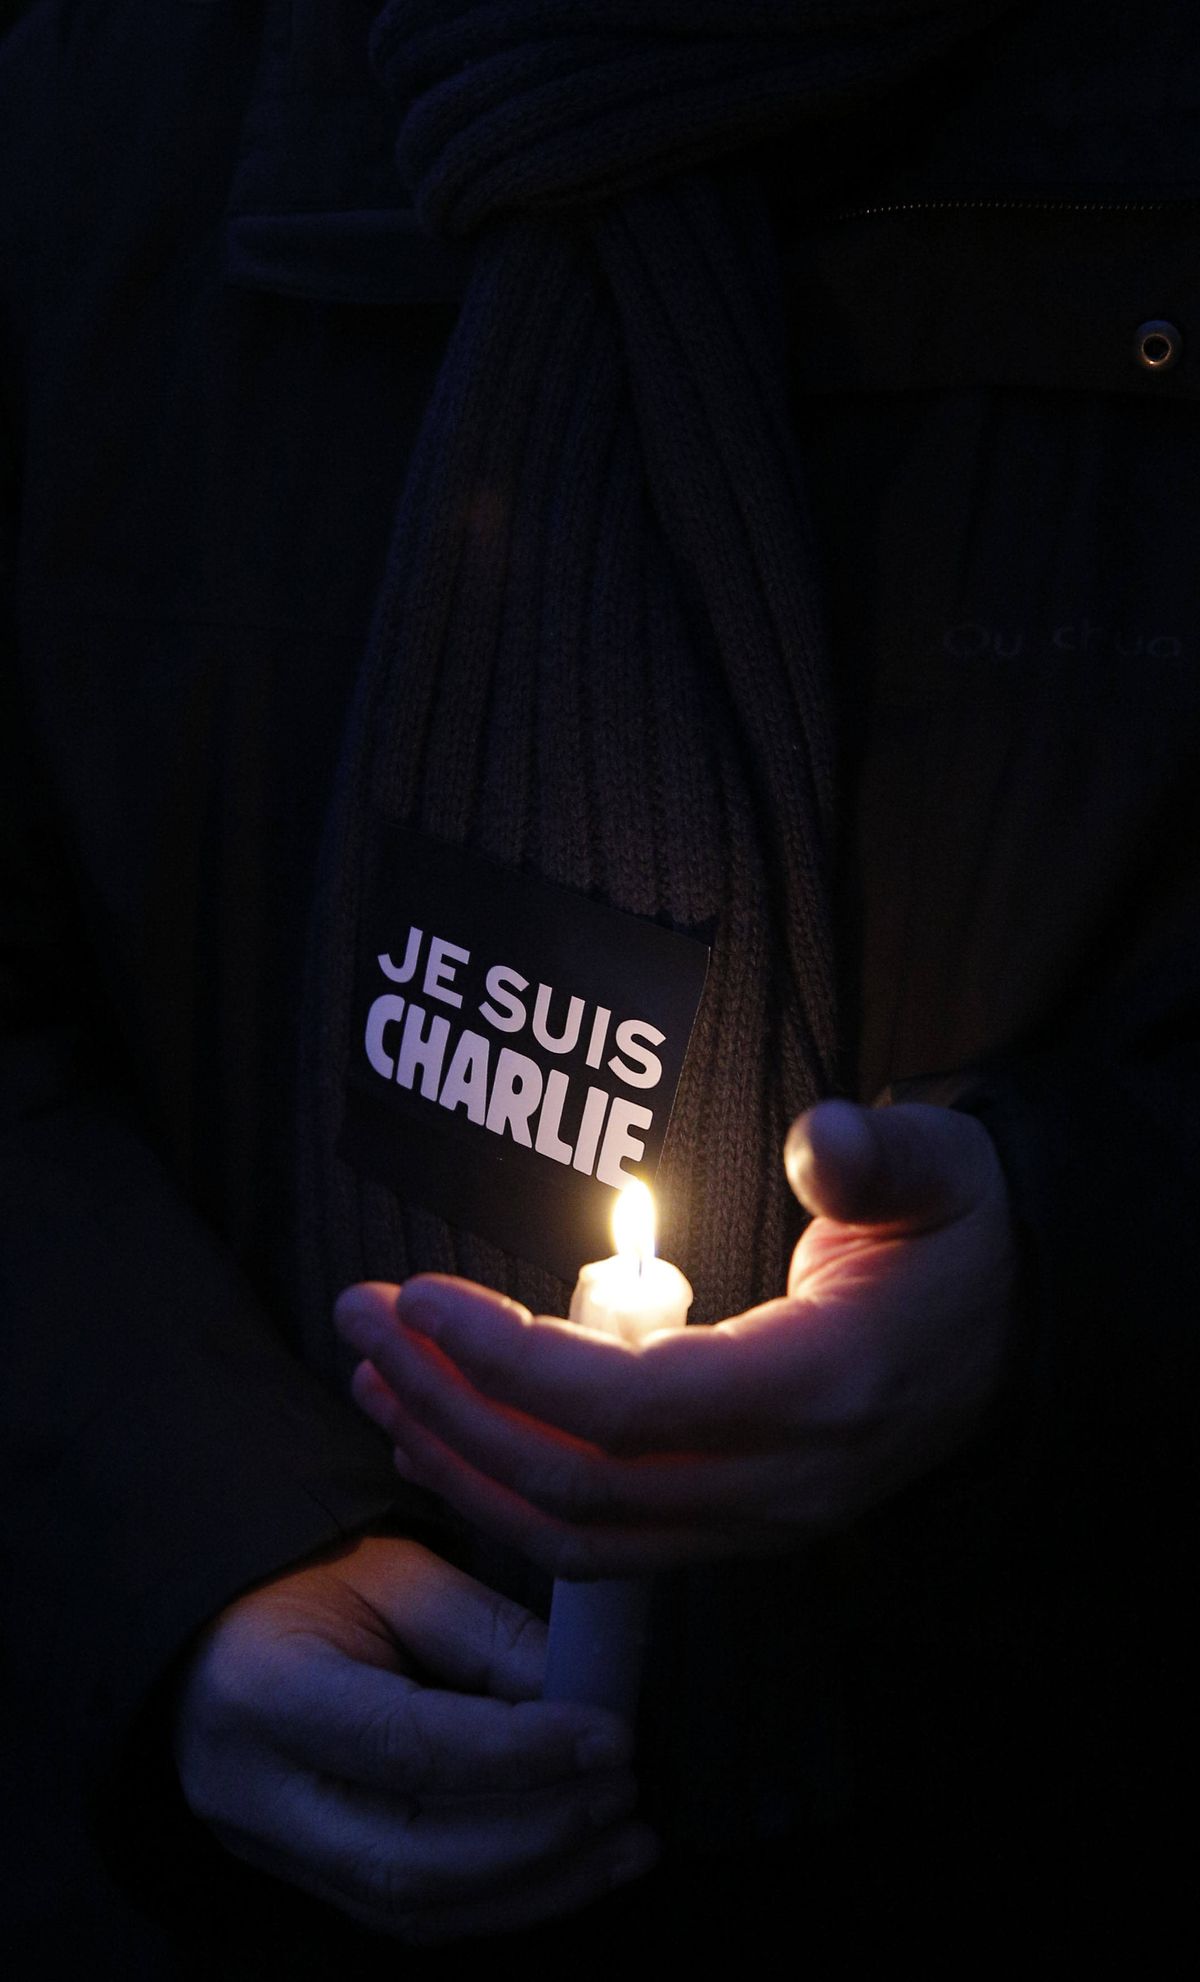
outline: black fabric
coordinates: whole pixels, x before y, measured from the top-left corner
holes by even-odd
[[[344,1105],[352,975],[372,830],[391,817],[635,912],[716,931],[705,998],[662,1169],[664,1249],[691,1260],[701,1322],[742,1308],[777,1286],[794,1219],[775,1157],[789,1120],[836,1083],[832,940],[827,902],[833,811],[831,719],[815,562],[787,419],[777,258],[758,171],[705,169],[903,84],[995,7],[793,6],[632,8],[385,6],[372,33],[373,65],[398,106],[398,162],[420,222],[439,233],[479,237],[471,279],[411,467],[343,763],[314,939],[300,1145],[312,1161],[302,1207],[299,1283],[319,1343],[332,1293],[385,1257],[398,1278],[420,1266],[464,1273],[551,1312],[564,1311],[570,1289],[360,1179],[334,1154]]]
[[[339,1153],[360,925],[381,824],[391,818],[633,912],[713,933],[709,974],[659,1173],[664,1255],[687,1260],[700,1324],[746,1308],[779,1288],[799,1220],[777,1157],[790,1119],[838,1082],[830,915],[834,745],[817,564],[788,416],[778,255],[758,153],[769,139],[879,98],[996,11],[993,7],[834,6],[800,22],[789,5],[734,10],[597,6],[384,7],[372,35],[373,69],[397,104],[397,160],[422,224],[477,240],[472,273],[413,455],[341,763],[313,930],[301,1073],[297,1311],[306,1317],[309,1360],[327,1352],[329,1304],[346,1282],[425,1269],[462,1273],[550,1313],[566,1312],[570,1287],[353,1170]],[[672,1707],[653,1736],[661,1804],[675,1835],[731,1845],[794,1773],[823,1776],[794,1795],[795,1810],[842,1806],[847,1764],[827,1564],[808,1557],[725,1578],[687,1577],[665,1596],[661,1643]],[[737,1676],[720,1656],[704,1668],[679,1650],[703,1635],[746,1646]],[[782,1687],[774,1619],[787,1612],[785,1663],[801,1683]]]
[[[662,1781],[720,1738],[719,1764],[673,1814],[703,1855],[615,1912],[533,1940],[564,1958],[613,1939],[777,1959],[758,1929],[835,1955],[838,1922],[903,1931],[919,1953],[951,1918],[972,1953],[1005,1922],[1069,1946],[1134,1917],[1145,1959],[1185,1891],[1187,1636],[1196,1154],[1196,457],[1194,20],[1186,5],[1145,20],[1094,0],[1005,35],[906,122],[852,118],[823,149],[823,176],[777,147],[771,189],[783,241],[789,384],[827,599],[842,751],[837,919],[846,1064],[857,1091],[946,1070],[932,1095],[980,1110],[1001,1148],[1032,1264],[1038,1355],[997,1436],[811,1566],[812,1608],[745,1570],[664,1599],[668,1636],[646,1734],[676,1747]],[[11,1942],[32,1975],[59,1952],[155,1977],[198,1971],[345,1973],[362,1937],[219,1864],[138,1767],[133,1809],[96,1783],[176,1649],[244,1582],[361,1520],[410,1519],[375,1437],[307,1373],[291,1288],[299,993],[319,836],[405,476],[475,249],[421,237],[392,169],[390,110],[366,65],[370,0],[276,20],[281,94],[262,86],[262,8],[53,3],[14,35],[0,65],[0,340],[5,586],[14,585],[15,696],[5,715],[5,1036],[11,1110],[3,1136],[8,1617]],[[793,1693],[817,1706],[772,1778],[741,1738]],[[1132,354],[1138,323],[1164,314],[1185,328],[1182,363],[1151,377]],[[96,1869],[100,1840],[122,1872],[119,1894]]]

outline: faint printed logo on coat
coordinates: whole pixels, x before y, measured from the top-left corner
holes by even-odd
[[[941,651],[952,660],[969,662],[1010,661],[1026,656],[1060,655],[1098,659],[1107,658],[1169,662],[1190,658],[1189,643],[1179,634],[1099,621],[1083,615],[1051,624],[1032,626],[966,618],[946,628],[940,639]]]

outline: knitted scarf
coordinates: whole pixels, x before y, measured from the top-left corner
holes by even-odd
[[[779,1162],[787,1121],[836,1083],[837,1047],[829,892],[834,814],[831,696],[814,553],[790,425],[777,261],[762,180],[765,146],[812,134],[913,75],[997,9],[991,0],[627,0],[390,0],[376,19],[372,62],[398,110],[398,161],[422,226],[474,242],[473,275],[408,474],[345,751],[321,877],[308,990],[302,1124],[302,1290],[313,1357],[327,1360],[329,1300],[349,1280],[429,1269],[465,1273],[549,1312],[564,1312],[569,1288],[352,1172],[337,1156],[365,853],[381,819],[401,822],[638,915],[714,932],[711,967],[660,1170],[667,1251],[695,1282],[698,1319],[712,1319],[780,1289],[798,1221]]]

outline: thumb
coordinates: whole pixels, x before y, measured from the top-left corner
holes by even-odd
[[[794,1121],[785,1142],[784,1165],[793,1192],[810,1211],[844,1224],[884,1226],[899,1232],[920,1230],[948,1223],[971,1212],[998,1180],[999,1164],[989,1134],[974,1117],[933,1105],[912,1102],[874,1110],[841,1099],[820,1103]]]
[[[545,1659],[546,1627],[520,1604],[492,1590],[417,1543],[378,1538],[356,1551],[343,1573],[409,1652],[438,1680],[468,1692],[515,1702],[540,1697]]]

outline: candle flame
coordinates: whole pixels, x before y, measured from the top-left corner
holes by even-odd
[[[632,1179],[620,1192],[613,1207],[612,1228],[616,1253],[621,1258],[637,1262],[639,1270],[643,1262],[654,1257],[656,1232],[654,1198],[650,1189],[641,1179]]]

